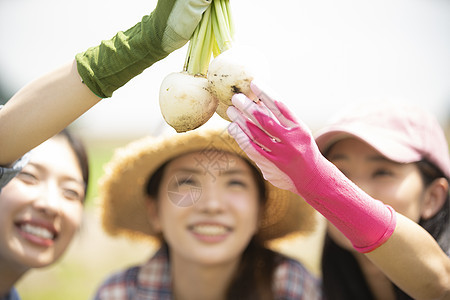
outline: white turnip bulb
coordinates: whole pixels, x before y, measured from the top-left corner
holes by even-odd
[[[176,72],[170,74],[165,77],[160,87],[159,101],[161,112],[166,122],[178,132],[185,132],[199,127],[208,121],[214,113],[219,102],[213,97],[209,91],[207,79],[204,77],[191,75],[185,72]]]
[[[210,91],[218,101],[227,107],[232,105],[231,100],[232,96],[237,93],[243,93],[253,100],[257,100],[250,88],[250,84],[256,77],[260,81],[264,81],[268,79],[269,70],[267,61],[263,55],[250,47],[238,46],[234,45],[231,49],[225,51],[213,59],[209,65],[207,75]],[[221,110],[227,109],[222,107]]]
[[[231,120],[228,116],[226,112],[229,106],[219,101],[218,100],[218,105],[216,109],[216,114],[218,115],[224,119],[230,122],[231,122]]]

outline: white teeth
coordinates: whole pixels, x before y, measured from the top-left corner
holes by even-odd
[[[32,224],[25,224],[21,226],[21,228],[22,230],[28,233],[36,236],[41,238],[48,239],[53,239],[54,237],[54,235],[48,230],[44,228],[31,225]]]
[[[226,233],[227,233],[227,228],[223,226],[219,225],[195,225],[197,226],[193,226],[193,231],[196,233],[203,235],[212,235],[210,236],[217,235],[222,235]]]

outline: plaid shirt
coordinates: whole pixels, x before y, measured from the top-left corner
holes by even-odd
[[[0,167],[0,193],[2,189],[2,188],[12,180],[17,174],[21,172],[22,168],[28,163],[29,159],[29,153],[25,154],[22,158],[18,160],[11,166],[7,168],[5,167]]]
[[[143,265],[130,268],[122,272],[114,274],[103,283],[98,290],[95,297],[96,300],[147,300],[152,299],[156,300],[173,299],[172,294],[170,270],[167,247],[162,247],[157,252],[148,262]],[[280,300],[297,299],[314,300],[321,299],[320,282],[312,275],[298,262],[288,258],[284,258],[282,262],[276,269],[274,286],[275,298]]]
[[[9,292],[8,294],[0,298],[0,300],[20,300],[20,296],[19,295],[17,292],[17,290],[13,287]]]

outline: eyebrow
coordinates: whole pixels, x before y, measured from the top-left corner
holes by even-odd
[[[370,161],[377,162],[395,162],[383,156],[383,155],[376,154],[368,157],[369,162]],[[343,160],[348,159],[348,156],[345,154],[335,154],[333,155],[328,157],[329,160]]]
[[[204,168],[199,168],[183,167],[179,167],[181,168],[176,168],[172,171],[181,172],[191,173],[198,174],[202,174],[204,170]]]
[[[208,173],[209,169],[199,166],[198,168],[184,167],[182,167],[174,169],[174,171],[181,172],[191,173],[196,174],[201,174]],[[247,174],[251,173],[249,171],[237,168],[228,168],[230,169],[219,170],[219,174],[222,175],[228,175],[243,174]]]
[[[248,170],[233,168],[235,169],[231,169],[221,170],[220,173],[222,175],[242,175],[250,173]]]
[[[369,159],[370,161],[374,161],[389,162],[393,162],[393,161],[381,155],[372,155],[374,156],[370,156]]]

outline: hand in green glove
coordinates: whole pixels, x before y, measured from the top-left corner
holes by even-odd
[[[119,32],[110,40],[102,41],[100,45],[93,47],[82,53],[77,54],[76,58],[78,71],[83,81],[93,93],[102,98],[111,97],[113,92],[125,84],[131,79],[142,72],[156,62],[164,58],[173,51],[181,47],[190,39],[204,12],[211,3],[211,0],[159,0],[155,9],[150,15],[143,16],[142,21],[124,32]]]

